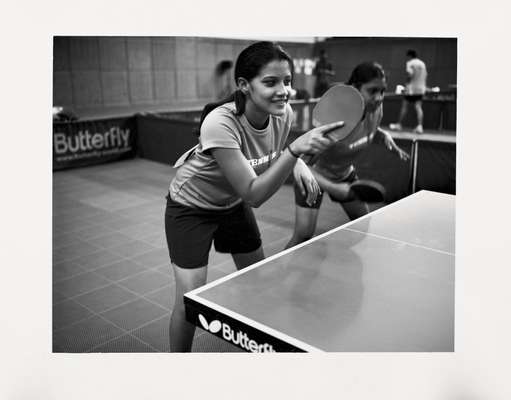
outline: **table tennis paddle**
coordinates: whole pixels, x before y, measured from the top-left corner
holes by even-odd
[[[359,91],[352,86],[341,84],[337,84],[328,89],[320,99],[314,109],[312,114],[314,126],[319,126],[339,121],[345,121],[342,127],[329,131],[325,134],[336,142],[347,138],[362,119],[364,112],[364,101]],[[303,160],[308,164],[313,164],[319,155],[306,155]]]

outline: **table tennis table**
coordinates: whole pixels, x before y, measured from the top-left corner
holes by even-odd
[[[407,140],[411,141],[410,160],[410,172],[411,192],[413,193],[416,191],[418,170],[419,152],[420,143],[432,142],[437,143],[444,143],[456,146],[456,135],[436,134],[432,134],[424,133],[420,134],[411,132],[398,132],[392,131],[390,133],[393,139]]]
[[[420,191],[257,263],[185,294],[185,307],[188,321],[248,352],[454,352],[455,196],[428,191]]]

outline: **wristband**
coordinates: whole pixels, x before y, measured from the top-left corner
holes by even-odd
[[[299,158],[300,156],[300,154],[298,154],[291,150],[291,148],[289,144],[286,147],[291,155],[296,158]]]

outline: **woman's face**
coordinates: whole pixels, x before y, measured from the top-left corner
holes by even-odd
[[[386,89],[386,83],[385,78],[376,78],[362,85],[359,90],[365,102],[366,111],[373,111],[377,109],[382,103],[384,98],[384,93]]]
[[[275,60],[270,62],[262,68],[259,74],[249,82],[241,86],[245,87],[247,98],[247,105],[252,102],[253,110],[259,114],[271,114],[279,116],[285,114],[286,104],[289,99],[291,88],[291,74],[289,62],[285,60]]]

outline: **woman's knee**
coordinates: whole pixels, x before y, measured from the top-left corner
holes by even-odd
[[[177,294],[186,293],[184,292],[190,291],[199,287],[206,283],[207,275],[207,266],[192,269],[182,268],[172,263],[176,285],[176,290]]]
[[[231,253],[232,257],[237,269],[242,269],[248,266],[260,261],[264,259],[264,252],[262,246],[253,251],[245,253]]]

